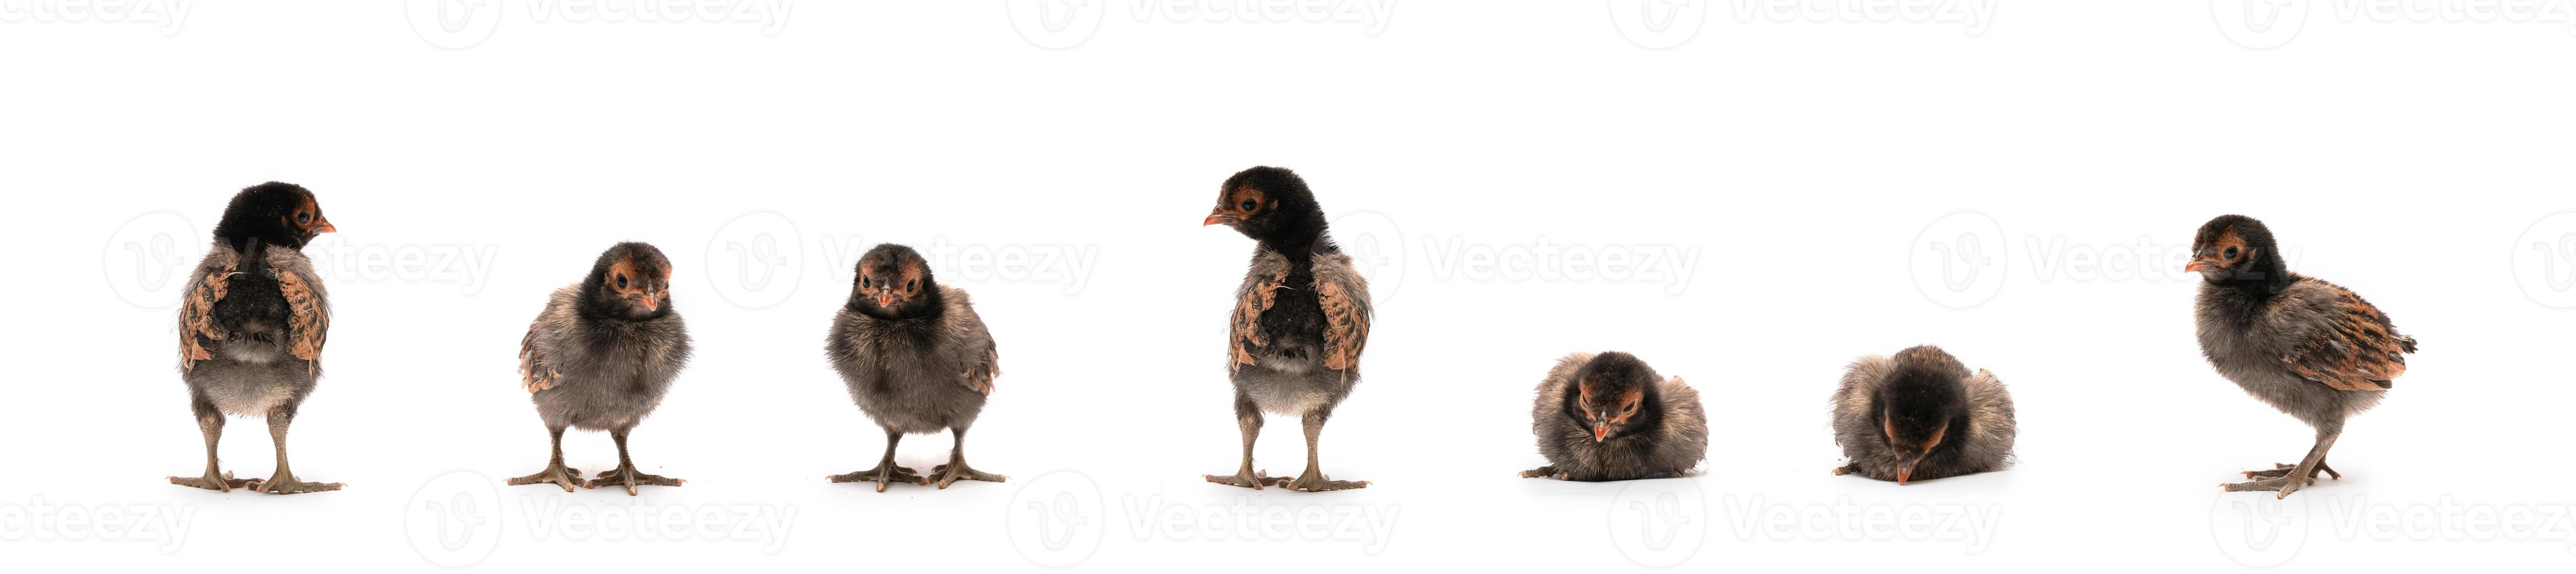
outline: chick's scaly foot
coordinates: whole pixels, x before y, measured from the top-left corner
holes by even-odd
[[[2295,467],[2295,465],[2276,463],[2276,468],[2268,470],[2246,471],[2242,473],[2249,479],[2258,479],[2279,478],[2287,476]],[[2329,466],[2321,462],[2316,470],[2310,472],[2309,477],[2312,481],[2321,472],[2336,480],[2340,480],[2340,474]]]
[[[1370,484],[1366,481],[1332,481],[1318,470],[1311,469],[1294,480],[1282,478],[1277,480],[1276,485],[1294,490],[1309,492],[1322,492],[1365,488]]]
[[[683,486],[686,480],[675,479],[642,473],[631,466],[621,466],[620,468],[599,473],[596,478],[584,482],[584,488],[598,488],[604,486],[623,485],[630,496],[639,495],[638,486]]]
[[[507,485],[555,484],[567,492],[572,492],[584,482],[577,478],[581,471],[557,464],[533,474],[508,480]]]
[[[897,466],[887,463],[871,469],[826,477],[833,483],[875,482],[877,492],[884,492],[889,484],[895,482],[920,485],[928,484],[927,479],[916,474],[914,470],[906,467]]]
[[[1265,472],[1254,471],[1247,469],[1232,475],[1204,475],[1207,482],[1258,490],[1285,479],[1267,476]]]
[[[2230,492],[2253,491],[2278,491],[2276,498],[2285,498],[2292,493],[2309,484],[2313,480],[2302,477],[2285,477],[2279,478],[2263,479],[2239,483],[2221,484],[2224,490]]]
[[[943,490],[953,483],[962,480],[971,480],[1001,483],[1008,480],[1008,476],[981,472],[966,465],[962,460],[951,464],[945,464],[934,466],[933,473],[939,475],[935,485]]]
[[[201,477],[190,478],[174,476],[167,477],[170,482],[177,485],[227,492],[235,488],[250,488],[259,484],[262,479],[236,479],[229,470],[219,475],[210,473]]]
[[[291,494],[342,490],[346,483],[330,483],[304,482],[290,475],[279,474],[251,486],[255,490],[275,494]]]
[[[1560,480],[1567,480],[1569,475],[1561,472],[1551,465],[1530,470],[1522,471],[1518,475],[1523,478],[1554,478]]]

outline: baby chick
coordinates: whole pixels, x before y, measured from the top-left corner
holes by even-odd
[[[567,490],[622,484],[630,495],[638,494],[638,485],[680,486],[686,481],[641,473],[630,460],[627,441],[630,431],[657,407],[691,353],[689,336],[670,302],[671,262],[650,244],[629,242],[615,245],[599,256],[584,281],[556,290],[523,339],[520,353],[522,381],[552,438],[552,455],[549,466],[538,473],[509,480],[508,485],[553,484]],[[579,471],[565,467],[561,442],[566,427],[609,431],[619,450],[620,466],[585,482],[577,478]]]
[[[310,191],[292,184],[270,182],[241,190],[232,199],[214,230],[215,242],[189,279],[190,291],[180,311],[180,367],[206,447],[207,463],[202,477],[168,477],[173,484],[224,491],[241,487],[279,494],[340,490],[344,484],[303,482],[292,475],[286,450],[287,431],[301,403],[314,389],[322,372],[318,362],[331,319],[324,288],[309,259],[299,251],[318,234],[335,231]],[[226,415],[265,415],[276,452],[276,470],[269,479],[237,479],[218,469],[217,448]]]
[[[2192,261],[2184,268],[2203,275],[2195,306],[2199,342],[2205,356],[2219,373],[2262,401],[2309,424],[2316,432],[2316,444],[2298,464],[2242,473],[2251,481],[2222,485],[2227,491],[2277,491],[2280,499],[2313,482],[2319,471],[2341,478],[2324,461],[2348,418],[2375,405],[2405,370],[2405,354],[2416,352],[2416,340],[2398,333],[2388,317],[2348,289],[2289,271],[2267,226],[2249,217],[2225,214],[2206,223],[2195,235]]]
[[[1688,472],[1707,452],[1708,426],[1698,392],[1678,377],[1662,379],[1649,366],[1628,353],[1612,352],[1599,354],[1575,353],[1560,359],[1538,386],[1533,411],[1533,427],[1539,451],[1551,464],[1519,473],[1523,478],[1552,477],[1562,480],[1603,481],[1676,477]]]
[[[999,373],[995,343],[964,290],[937,284],[928,265],[917,251],[903,245],[881,244],[863,256],[857,265],[852,294],[835,318],[825,350],[856,404],[886,431],[887,449],[876,468],[828,477],[832,482],[875,482],[878,493],[895,481],[929,485],[931,481],[893,463],[896,446],[904,434],[951,431],[955,442],[947,464],[933,467],[937,486],[944,489],[959,480],[1006,481],[1008,476],[980,472],[968,466],[963,454],[963,438],[980,413]]]
[[[1997,470],[2007,466],[2017,432],[2012,401],[2006,387],[1991,373],[1981,369],[1972,374],[1962,363],[1938,347],[1925,345],[1904,349],[1891,358],[1871,355],[1852,363],[1833,398],[1836,438],[1850,462],[1833,470],[1834,475],[1859,474],[1878,480],[1893,480],[1901,485],[1912,479],[1934,479]]]
[[[1230,319],[1228,366],[1235,391],[1235,409],[1243,442],[1243,458],[1237,474],[1205,476],[1209,482],[1258,489],[1271,484],[1308,492],[1364,488],[1367,481],[1331,481],[1319,468],[1316,451],[1322,426],[1359,379],[1358,362],[1373,318],[1365,280],[1327,234],[1326,217],[1302,178],[1285,168],[1255,167],[1236,173],[1222,184],[1218,203],[1202,225],[1225,224],[1257,242],[1246,278],[1236,294],[1237,301]],[[1308,449],[1306,470],[1295,480],[1269,477],[1254,470],[1251,455],[1265,412],[1302,417]]]

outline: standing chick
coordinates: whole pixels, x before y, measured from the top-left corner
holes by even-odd
[[[1235,174],[1223,183],[1217,205],[1203,225],[1225,224],[1258,242],[1230,319],[1228,366],[1235,391],[1235,408],[1243,443],[1242,465],[1233,475],[1206,475],[1209,482],[1258,489],[1271,484],[1308,492],[1365,488],[1367,481],[1331,481],[1318,466],[1317,445],[1323,425],[1359,379],[1358,363],[1373,318],[1366,282],[1328,235],[1324,213],[1301,177],[1284,168],[1254,167]],[[1251,455],[1265,412],[1302,417],[1308,450],[1306,470],[1295,480],[1269,477],[1254,470]]]
[[[554,291],[544,309],[523,338],[520,354],[523,383],[552,438],[552,456],[547,469],[507,481],[512,485],[550,483],[567,490],[622,484],[631,496],[638,494],[638,485],[679,486],[686,481],[641,473],[630,460],[627,441],[630,431],[657,407],[692,351],[684,323],[672,307],[669,293],[672,265],[662,252],[647,243],[619,243],[600,255],[584,281]],[[595,480],[581,481],[576,470],[565,467],[561,442],[566,427],[609,431],[619,450],[619,468],[599,473]]]
[[[1961,362],[1938,347],[1925,345],[1902,350],[1893,357],[1867,356],[1850,365],[1834,398],[1834,429],[1849,464],[1832,470],[1835,475],[1860,474],[1876,480],[1894,480],[1901,485],[1912,479],[1933,479],[1998,470],[2007,466],[2017,432],[2014,409],[2008,390],[1992,373],[1981,369],[1972,374]]]
[[[2242,473],[2251,481],[2223,485],[2227,491],[2276,491],[2281,499],[2312,482],[2320,471],[2340,478],[2324,461],[2348,418],[2375,405],[2405,370],[2405,354],[2416,352],[2416,340],[2398,333],[2388,317],[2348,289],[2289,271],[2267,226],[2249,217],[2225,214],[2204,224],[2195,236],[2192,261],[2185,267],[2204,276],[2195,303],[2198,339],[2205,356],[2219,373],[2262,401],[2313,426],[2316,444],[2298,464]]]
[[[952,431],[954,442],[949,462],[932,468],[938,487],[945,489],[957,480],[1006,481],[1008,476],[980,472],[967,465],[963,452],[963,437],[979,415],[999,373],[995,343],[964,290],[937,284],[925,260],[914,250],[903,245],[881,244],[860,258],[850,298],[836,316],[825,349],[856,404],[886,431],[887,449],[876,468],[828,477],[832,482],[875,482],[878,493],[895,481],[929,485],[929,480],[893,463],[897,444],[904,434]]]
[[[272,182],[243,189],[232,198],[214,232],[215,242],[189,279],[190,290],[180,312],[180,367],[206,447],[207,464],[202,477],[168,477],[173,484],[224,491],[241,487],[279,494],[340,490],[344,484],[303,482],[292,475],[286,450],[287,431],[301,403],[314,389],[321,374],[319,359],[331,318],[324,288],[309,259],[299,251],[320,233],[335,232],[310,191],[292,184]],[[218,469],[217,448],[226,415],[265,415],[276,452],[276,469],[269,479],[237,479]]]
[[[1520,473],[1523,478],[1552,477],[1562,480],[1603,481],[1676,477],[1688,472],[1706,455],[1708,426],[1698,392],[1678,377],[1664,379],[1642,361],[1622,351],[1598,354],[1574,353],[1560,359],[1538,386],[1533,411],[1533,429],[1540,452],[1550,465]]]

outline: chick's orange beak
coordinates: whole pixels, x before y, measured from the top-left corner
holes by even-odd
[[[1241,218],[1237,215],[1220,211],[1207,216],[1203,222],[1203,226],[1209,226],[1221,224],[1237,224],[1241,222]]]
[[[1606,440],[1607,428],[1606,426],[1595,426],[1593,429],[1593,435],[1596,441],[1599,442]]]
[[[1896,474],[1896,482],[1901,486],[1905,484],[1910,478],[1919,459],[1907,459],[1899,462],[1898,468]]]
[[[880,307],[892,307],[893,298],[890,293],[881,293],[875,296],[876,304]]]
[[[661,303],[659,296],[647,295],[636,300],[647,310],[653,311],[657,310]]]
[[[2201,272],[2213,270],[2217,268],[2215,261],[2204,259],[2195,259],[2186,265],[2183,271],[2190,272]]]
[[[337,232],[336,227],[329,222],[326,218],[318,218],[315,222],[316,227],[312,228],[314,233],[328,233]]]

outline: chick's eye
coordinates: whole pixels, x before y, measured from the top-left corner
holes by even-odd
[[[629,287],[629,281],[626,275],[620,274],[615,276],[616,288],[621,289],[625,289]]]
[[[916,291],[918,279],[914,280],[907,280],[905,287],[906,292]]]
[[[2231,259],[2237,258],[2239,254],[2239,248],[2235,247],[2228,247],[2222,254],[2224,258]]]
[[[299,211],[296,216],[299,225],[308,224],[312,221],[312,216],[311,212],[303,211]]]
[[[1258,207],[1258,203],[1254,200],[1247,199],[1240,202],[1239,206],[1242,211],[1249,212],[1253,211]]]

